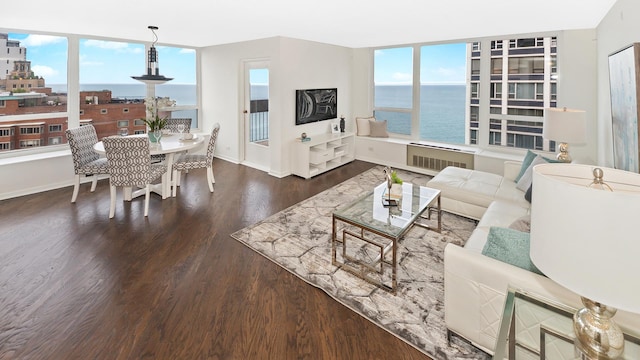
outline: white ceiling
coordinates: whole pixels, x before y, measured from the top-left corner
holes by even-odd
[[[329,0],[315,1],[293,0],[112,0],[105,2],[71,0],[67,1],[29,0],[22,9],[7,11],[7,4],[0,14],[0,30],[23,30],[85,35],[147,42],[153,39],[147,25],[158,26],[159,44],[200,47],[278,36],[289,37],[356,48],[474,38],[480,37],[560,30],[595,28],[617,0]]]

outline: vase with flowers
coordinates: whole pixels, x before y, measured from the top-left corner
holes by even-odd
[[[151,143],[159,143],[162,136],[162,132],[167,123],[167,119],[160,116],[159,115],[158,109],[162,107],[172,106],[176,103],[168,98],[160,98],[157,97],[153,98],[147,98],[145,101],[147,112],[147,118],[142,119],[148,127],[148,135]]]

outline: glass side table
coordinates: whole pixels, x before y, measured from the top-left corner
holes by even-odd
[[[574,346],[575,336],[573,332],[573,315],[577,309],[541,297],[527,292],[515,289],[510,287],[507,294],[493,359],[500,360],[506,359],[515,360],[550,359],[556,360],[584,359]],[[640,359],[640,337],[625,332],[625,351],[621,359],[627,360]]]

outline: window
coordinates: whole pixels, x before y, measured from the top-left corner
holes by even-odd
[[[42,125],[35,125],[37,126],[32,126],[26,127],[28,126],[22,127],[20,127],[20,133],[21,135],[36,134],[40,134],[42,129]]]
[[[557,42],[555,37],[531,37],[525,38],[484,40],[460,44],[439,44],[374,50],[374,113],[378,119],[389,119],[389,131],[414,138],[450,143],[488,145],[552,151],[553,142],[544,140],[541,135],[543,111],[545,107],[555,106],[559,75],[556,62]],[[492,51],[481,53],[482,43]],[[490,76],[483,78],[482,69],[488,70]],[[420,84],[413,84],[413,78],[420,78]],[[411,133],[412,129],[419,129],[419,134]],[[480,118],[480,114],[487,114],[491,117]],[[419,103],[413,103],[412,99],[419,99]],[[419,60],[419,64],[413,64],[414,59]]]
[[[11,129],[0,129],[0,136],[8,136],[12,135],[13,131],[12,133]]]
[[[44,133],[46,129],[55,129],[50,131],[63,131],[57,130],[59,124],[68,122],[66,114],[67,109],[66,96],[67,70],[67,57],[68,41],[66,37],[30,34],[26,33],[4,33],[11,44],[4,49],[0,49],[4,53],[3,60],[0,64],[0,73],[5,81],[4,86],[20,96],[6,98],[0,101],[0,106],[3,110],[0,114],[0,123],[15,125],[18,130],[16,135],[12,130],[9,134],[6,129],[1,130],[3,136],[15,135],[20,148],[50,145],[44,140],[31,139],[35,135]],[[11,146],[1,146],[0,151],[9,151],[14,150]]]
[[[115,134],[120,127],[127,127],[133,123],[136,127],[145,125],[140,119],[147,117],[145,101],[147,94],[147,85],[130,77],[144,75],[148,44],[97,40],[98,39],[80,39],[79,50],[82,61],[79,68],[81,97],[90,99],[81,104],[81,120],[90,119],[99,120],[102,126],[95,126],[99,138]],[[155,97],[169,97],[180,110],[160,112],[161,117],[184,117],[192,118],[192,127],[198,127],[197,111],[196,50],[166,46],[157,46],[161,75],[174,79],[164,84],[155,85]]]
[[[61,124],[51,124],[53,125],[49,125],[49,132],[59,132],[63,131],[63,128]]]
[[[146,126],[146,123],[141,119],[135,119],[134,122],[134,126]]]
[[[420,139],[460,144],[465,144],[466,122],[465,116],[467,57],[467,43],[453,43],[436,45],[422,46],[420,56],[420,102],[419,106],[420,116]],[[480,75],[480,59],[472,59],[470,72],[474,75]],[[473,49],[473,44],[470,44],[470,49]],[[477,82],[475,89],[477,93]]]
[[[379,120],[387,120],[388,131],[395,134],[411,135],[411,122],[413,107],[413,49],[410,47],[400,48],[379,49],[374,51],[374,115]]]
[[[7,142],[0,142],[0,150],[11,150],[11,144]]]
[[[62,137],[60,136],[56,136],[58,137],[49,137],[48,142],[49,145],[55,145],[62,144]]]

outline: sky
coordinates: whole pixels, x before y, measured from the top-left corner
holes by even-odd
[[[421,49],[420,84],[466,84],[466,43],[457,43],[455,44],[447,44],[423,46]],[[411,84],[413,71],[413,48],[409,47],[399,48],[381,49],[375,51],[375,85],[406,85]]]
[[[115,42],[87,39],[80,39],[80,84],[140,84],[130,76],[139,76],[146,73],[146,56],[144,44]],[[9,39],[20,41],[20,46],[27,48],[27,60],[31,62],[31,67],[35,75],[44,77],[47,85],[67,83],[67,53],[68,43],[66,38],[42,35],[9,33]],[[173,79],[172,84],[196,84],[195,65],[195,51],[191,49],[184,49],[171,47],[157,46],[158,54],[158,59],[160,74]]]
[[[90,39],[80,39],[80,84],[138,84],[131,76],[139,76],[146,73],[146,56],[143,44],[105,41]],[[27,60],[31,61],[32,69],[36,75],[44,77],[47,84],[65,84],[67,80],[67,38],[41,35],[9,33],[9,39],[19,40],[22,46],[27,48]],[[421,84],[465,84],[466,74],[466,43],[432,45],[421,47]],[[393,84],[410,84],[412,77],[412,47],[381,49],[375,51],[375,81],[376,85]],[[171,84],[195,84],[195,50],[158,46],[160,74],[174,79]],[[267,77],[258,77],[251,82],[259,83],[267,81]]]

